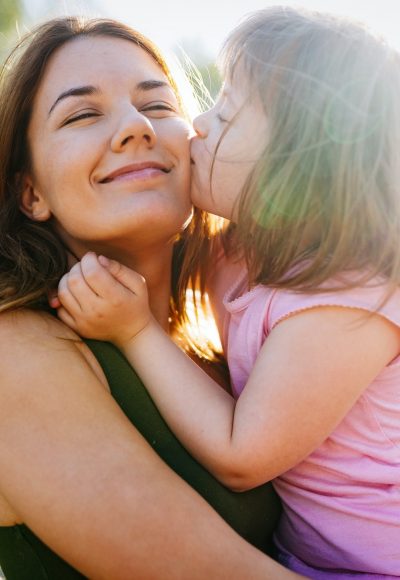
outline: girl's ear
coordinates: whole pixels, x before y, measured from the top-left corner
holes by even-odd
[[[32,180],[30,176],[25,176],[22,180],[22,191],[20,199],[20,210],[28,217],[34,221],[47,221],[51,216],[51,212],[46,201],[38,189],[34,187]]]

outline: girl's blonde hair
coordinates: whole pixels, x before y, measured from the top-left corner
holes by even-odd
[[[268,122],[268,137],[264,151],[247,181],[239,200],[237,225],[230,228],[229,246],[240,251],[247,261],[251,284],[290,288],[299,291],[318,290],[319,285],[342,271],[358,270],[358,280],[352,279],[351,286],[364,283],[376,275],[384,275],[394,286],[400,283],[400,106],[400,59],[397,52],[360,25],[327,15],[282,7],[255,12],[230,34],[223,48],[222,59],[224,74],[233,79],[238,65],[247,77],[249,98],[260,97]]]

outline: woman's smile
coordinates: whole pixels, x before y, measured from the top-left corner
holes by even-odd
[[[139,163],[135,163],[119,168],[112,172],[99,182],[102,183],[119,182],[142,181],[148,181],[156,179],[170,173],[171,169],[161,163],[154,161],[146,161]]]
[[[35,196],[40,200],[43,219],[53,218],[53,222],[67,246],[74,242],[74,253],[81,255],[98,243],[97,250],[107,250],[105,244],[120,245],[121,236],[132,247],[167,243],[181,230],[191,214],[191,205],[189,197],[190,173],[189,140],[191,128],[183,115],[176,95],[164,73],[152,57],[139,47],[122,39],[99,38],[81,38],[67,44],[54,54],[48,66],[36,99],[29,128],[29,141],[33,152],[31,180]]]

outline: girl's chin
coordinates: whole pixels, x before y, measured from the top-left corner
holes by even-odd
[[[203,193],[200,189],[195,186],[194,188],[193,185],[190,194],[191,203],[197,208],[200,209],[207,211],[209,210],[208,204],[205,203],[208,198],[209,200],[209,194],[206,192]]]

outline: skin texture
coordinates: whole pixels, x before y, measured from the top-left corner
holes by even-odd
[[[149,236],[149,228],[156,225],[160,240],[167,239],[182,227],[182,216],[189,218],[190,206],[187,194],[189,181],[188,150],[189,126],[182,117],[177,100],[163,73],[153,59],[140,48],[120,39],[91,38],[74,40],[53,56],[36,98],[34,110],[29,128],[29,142],[36,144],[32,149],[33,170],[28,182],[29,191],[34,200],[35,219],[46,219],[52,214],[61,235],[80,255],[93,243],[99,250],[109,245],[122,246],[125,237],[133,238],[133,232],[144,247]],[[141,175],[137,172],[104,181],[113,172],[131,163],[159,162],[169,173],[154,170]],[[54,104],[62,93],[74,87],[92,86],[98,89],[92,94],[66,97]],[[141,89],[140,82],[158,81],[165,86]],[[153,231],[150,242],[155,243]],[[89,219],[93,225],[88,229]]]
[[[239,63],[236,68],[232,80],[226,79],[214,107],[196,118],[193,123],[197,135],[191,140],[192,180],[191,196],[194,205],[222,217],[235,221],[237,217],[235,205],[246,181],[268,141],[268,121],[263,107],[257,95],[249,95],[245,73]]]
[[[132,43],[120,39],[100,38],[80,38],[69,43],[53,55],[38,92],[29,129],[33,171],[27,178],[22,200],[22,210],[35,220],[52,219],[66,244],[78,258],[90,249],[119,260],[142,273],[155,289],[150,291],[153,310],[163,326],[167,326],[172,241],[190,216],[191,206],[188,196],[189,178],[189,125],[182,117],[175,95],[169,86],[140,90],[140,82],[167,82],[166,77],[150,56]],[[102,183],[103,179],[131,163],[158,162],[170,172],[127,176],[123,179]],[[65,91],[84,86],[92,86],[98,89],[94,94],[64,98],[49,112],[60,95]]]
[[[121,579],[140,578],[297,578],[263,555],[233,532],[212,509],[156,456],[113,400],[100,367],[76,335],[61,322],[43,313],[24,310],[1,315],[0,344],[3,354],[0,376],[0,525],[26,524],[52,549],[88,577]],[[33,159],[32,172],[26,176],[21,208],[32,220],[52,220],[71,252],[80,257],[89,249],[101,251],[137,269],[148,281],[151,308],[160,326],[167,327],[172,240],[188,218],[191,206],[186,193],[189,175],[188,127],[176,107],[176,99],[167,87],[137,90],[142,81],[166,81],[164,75],[147,54],[130,42],[105,38],[80,39],[64,46],[51,58],[37,96],[29,129],[29,143]],[[147,171],[119,180],[102,181],[107,175],[130,163],[164,163],[169,172]],[[97,88],[94,94],[63,99],[49,112],[60,95],[69,89],[91,85]]]

